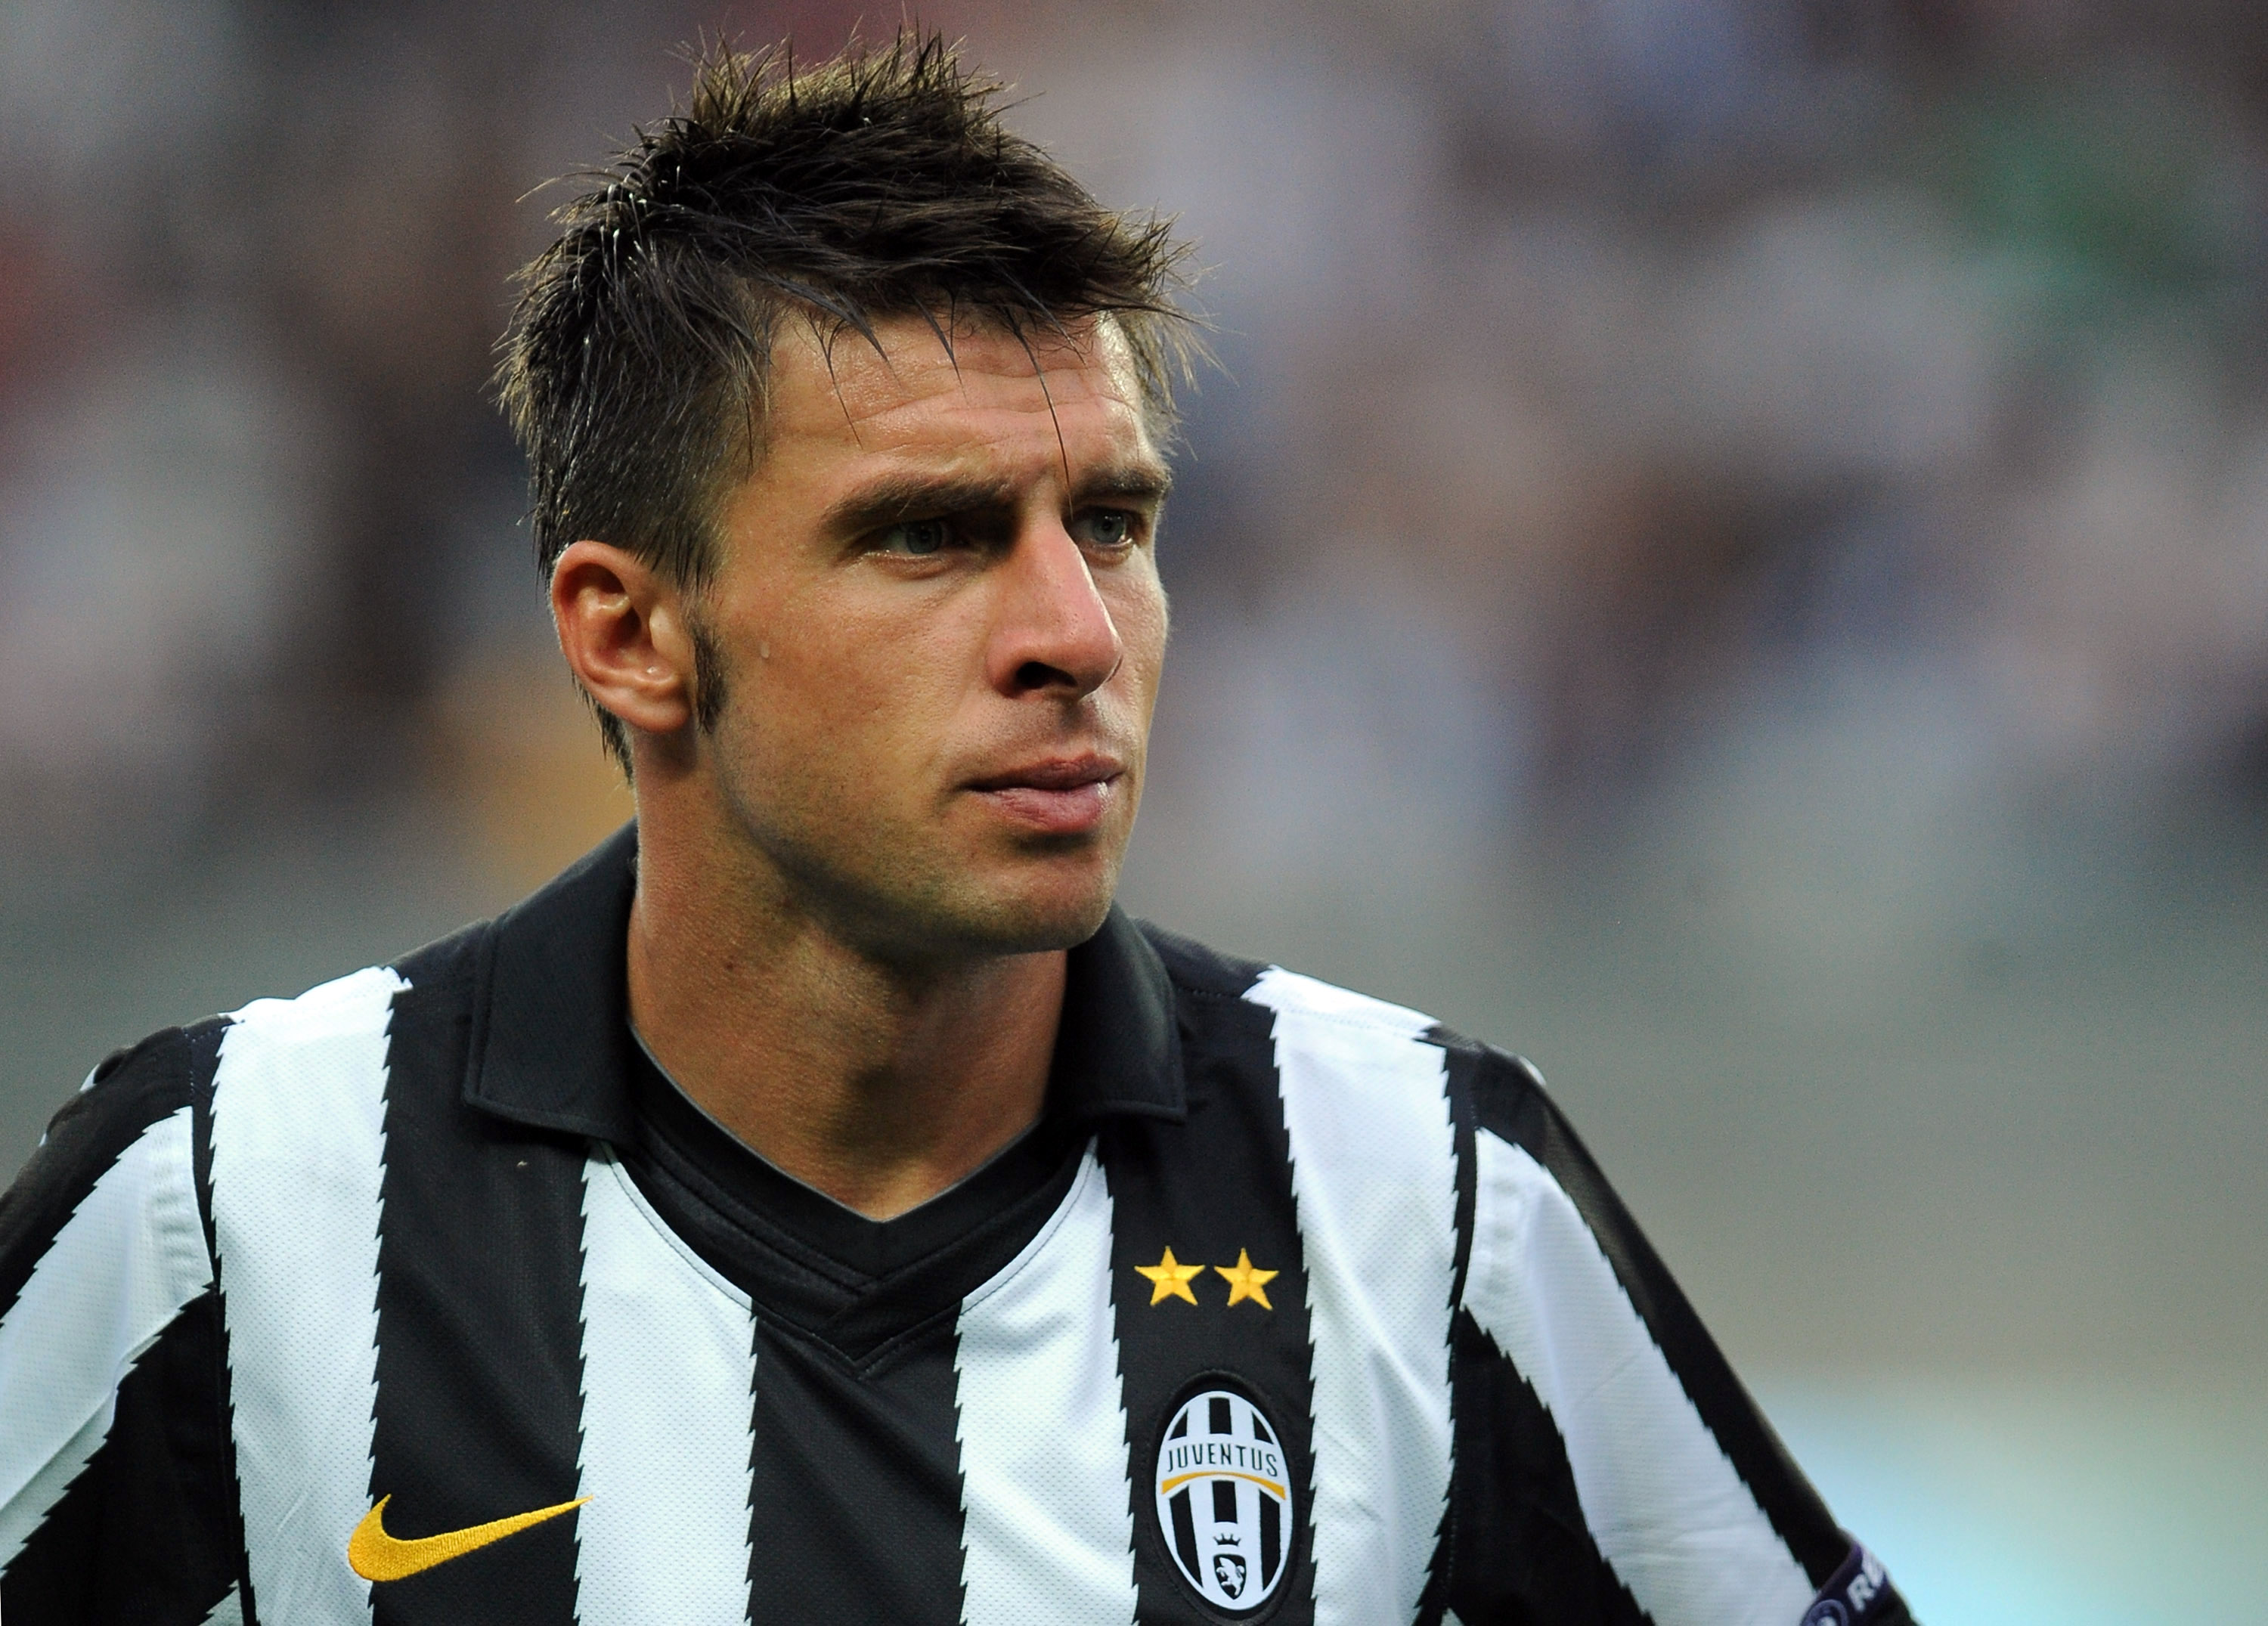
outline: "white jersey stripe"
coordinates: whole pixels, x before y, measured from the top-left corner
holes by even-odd
[[[1475,1232],[1464,1306],[1535,1390],[1563,1438],[1584,1516],[1602,1556],[1656,1626],[1790,1626],[1811,1604],[1815,1590],[1683,1388],[1570,1196],[1528,1151],[1483,1129],[1477,1135]]]
[[[244,1626],[244,1615],[239,1588],[232,1585],[228,1591],[209,1613],[202,1626]]]
[[[1046,1626],[1072,1621],[1100,1626],[1134,1620],[1133,1528],[1125,1412],[1110,1292],[1112,1202],[1092,1143],[1070,1190],[1051,1219],[1007,1268],[964,1300],[958,1321],[957,1399],[964,1523],[963,1621],[968,1626]]]
[[[347,1538],[369,1506],[376,1392],[377,1287],[390,1002],[407,983],[388,968],[358,972],[290,1001],[261,1000],[239,1012],[223,1038],[213,1092],[211,1178],[241,1502],[251,1582],[263,1617],[314,1626],[340,1626],[369,1619],[369,1586],[346,1564]]]
[[[148,1127],[99,1178],[41,1256],[0,1326],[0,1569],[9,1564],[107,1435],[120,1382],[186,1305],[210,1288],[212,1274],[192,1184],[190,1109],[185,1107]]]
[[[14,1561],[26,1543],[103,1445],[115,1419],[115,1393],[105,1394],[96,1412],[29,1477],[0,1513],[0,1572]]]
[[[1449,1492],[1452,1459],[1450,1350],[1455,1241],[1455,1150],[1443,1052],[1422,1040],[1433,1024],[1422,1015],[1271,968],[1245,997],[1274,1011],[1275,1055],[1289,1141],[1295,1212],[1304,1255],[1313,1355],[1314,1491],[1312,1516],[1316,1626],[1377,1626],[1411,1620],[1423,1591]]]
[[[582,1426],[578,1494],[592,1498],[577,1514],[577,1619],[585,1626],[637,1626],[663,1621],[694,1626],[734,1626],[749,1614],[751,1420],[754,1402],[755,1327],[748,1299],[696,1258],[661,1224],[615,1161],[595,1157],[585,1164],[582,1296]]]

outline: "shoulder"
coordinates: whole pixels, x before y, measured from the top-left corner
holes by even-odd
[[[1429,1036],[1440,1029],[1429,1016],[1270,964],[1232,956],[1147,922],[1138,922],[1140,931],[1158,954],[1174,989],[1185,1026],[1201,1028],[1222,1020],[1247,1028],[1274,1029],[1280,1041],[1287,1027],[1296,1030],[1311,1022],[1344,1025],[1409,1038]]]
[[[171,1209],[184,1192],[202,1206],[211,1137],[212,1113],[225,1072],[225,1057],[239,1063],[249,1053],[262,1071],[285,1075],[323,1070],[342,1042],[364,1031],[383,1038],[393,990],[406,985],[400,970],[378,966],[333,980],[291,998],[260,998],[235,1012],[158,1031],[105,1057],[54,1115],[31,1159],[0,1198],[0,1254],[53,1236],[99,1189],[114,1194],[128,1186]]]
[[[461,1019],[472,1004],[485,922],[390,962],[364,968],[289,997],[258,999],[222,1018],[210,1088],[213,1136],[226,1143],[238,1160],[257,1150],[259,1163],[291,1162],[320,1137],[300,1136],[328,1115],[379,1113],[384,1100],[456,1089],[456,1070],[423,1047],[407,1050],[399,1039],[410,1011],[440,1004]]]
[[[1166,966],[1177,994],[1185,1029],[1200,1045],[1228,1030],[1270,1040],[1278,1066],[1336,1057],[1360,1073],[1363,1060],[1387,1066],[1410,1057],[1433,1071],[1450,1097],[1470,1100],[1473,1116],[1506,1135],[1550,1112],[1539,1071],[1525,1057],[1449,1028],[1427,1013],[1272,964],[1233,956],[1143,921],[1138,925]]]
[[[198,1083],[210,1081],[210,1068],[199,1069],[200,1056],[209,1056],[226,1019],[212,1018],[188,1027],[168,1027],[111,1053],[93,1068],[74,1094],[54,1114],[31,1166],[58,1159],[73,1159],[103,1149],[113,1155],[152,1124],[189,1107]]]
[[[0,1313],[12,1308],[65,1233],[107,1238],[108,1246],[77,1249],[63,1272],[73,1280],[72,1297],[90,1304],[104,1299],[102,1285],[138,1261],[151,1282],[184,1284],[180,1299],[205,1277],[206,1243],[195,1181],[197,1127],[223,1022],[217,1019],[163,1030],[107,1056],[52,1119],[33,1155],[0,1198]]]
[[[395,960],[361,968],[317,985],[292,997],[262,997],[214,1020],[225,1029],[225,1047],[233,1054],[253,1048],[315,1053],[341,1041],[364,1034],[384,1037],[397,997],[414,990],[422,994],[469,998],[478,973],[480,951],[493,923],[482,920]]]
[[[480,951],[492,923],[479,922],[394,960],[359,969],[315,986],[294,997],[260,998],[217,1020],[226,1026],[228,1048],[237,1048],[254,1041],[287,1048],[317,1047],[373,1029],[382,1034],[397,997],[414,989],[423,994],[469,997],[479,969]]]
[[[1421,1036],[1444,1031],[1429,1016],[1274,965],[1229,955],[1145,921],[1136,923],[1163,962],[1177,992],[1200,1002],[1232,1002],[1255,1012],[1356,1024]]]
[[[257,1093],[270,1111],[302,1101],[313,1110],[323,1092],[294,1089],[290,1082],[335,1074],[344,1047],[386,1047],[397,997],[412,987],[468,1003],[481,927],[475,925],[390,964],[363,968],[290,997],[259,998],[234,1012],[160,1030],[105,1057],[53,1116],[33,1156],[0,1197],[0,1251],[21,1238],[55,1230],[113,1169],[152,1163],[203,1187],[215,1104],[245,1109]],[[226,1078],[256,1072],[285,1086],[274,1091],[229,1091]]]
[[[1145,920],[1136,920],[1135,926],[1159,957],[1177,992],[1204,1001],[1238,1001],[1266,968],[1262,962],[1247,960],[1222,953],[1197,941]]]
[[[188,1110],[198,1082],[198,1054],[210,1054],[213,1036],[223,1023],[216,1019],[188,1028],[168,1027],[107,1056],[55,1113],[14,1187],[0,1198],[0,1235],[5,1235],[22,1218],[23,1206],[50,1188],[82,1188],[151,1129]]]

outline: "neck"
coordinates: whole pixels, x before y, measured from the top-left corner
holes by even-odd
[[[642,827],[639,877],[627,942],[630,1012],[640,1034],[665,1069],[718,1122],[777,1167],[871,1218],[887,1218],[927,1201],[973,1172],[1035,1122],[1042,1107],[1061,1008],[1066,958],[1063,950],[910,967],[889,964],[848,944],[761,874],[725,875],[676,842],[646,841]]]

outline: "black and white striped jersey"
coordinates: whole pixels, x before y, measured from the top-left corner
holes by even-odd
[[[0,1614],[8,1623],[267,1622],[276,1626],[953,1622],[1657,1622],[1660,1626],[1884,1626],[1907,1618],[1876,1562],[1836,1527],[1524,1062],[1447,1034],[1425,1017],[1276,968],[1238,963],[1117,916],[1073,957],[1048,1110],[1037,1129],[959,1188],[887,1224],[841,1210],[731,1143],[645,1061],[626,1021],[622,962],[636,850],[628,831],[518,908],[400,961],[151,1040],[99,1068],[0,1205]]]

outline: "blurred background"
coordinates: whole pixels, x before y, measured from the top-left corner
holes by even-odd
[[[1177,626],[1128,901],[1179,930],[1414,1004],[1534,1057],[1845,1522],[1868,1537],[1932,1625],[2253,1617],[2268,1495],[2268,12],[2229,0],[1196,0],[1088,4],[951,3],[924,11],[1018,90],[1014,116],[1115,203],[1173,211],[1198,242],[1223,369],[1197,398],[1164,554]],[[684,85],[674,48],[704,29],[829,54],[857,17],[849,4],[0,0],[0,1164],[13,1167],[92,1063],[151,1027],[313,984],[504,905],[629,813],[555,658],[524,526],[521,464],[483,394],[512,269],[547,241],[543,180],[598,162]]]

